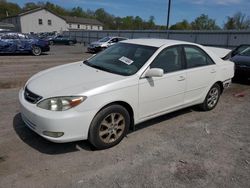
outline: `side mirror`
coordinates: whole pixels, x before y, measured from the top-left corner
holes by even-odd
[[[145,72],[144,76],[147,77],[161,77],[165,74],[164,73],[163,69],[157,68],[151,68],[153,69],[149,69]]]

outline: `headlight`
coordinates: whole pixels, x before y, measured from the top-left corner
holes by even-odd
[[[58,97],[50,98],[43,100],[37,104],[37,106],[43,109],[54,111],[64,111],[76,106],[83,102],[87,97],[83,96],[71,96],[69,97]]]

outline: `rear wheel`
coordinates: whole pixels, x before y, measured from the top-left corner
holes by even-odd
[[[130,117],[128,111],[123,107],[119,105],[112,105],[105,108],[98,113],[94,118],[91,124],[89,131],[89,139],[90,143],[98,149],[104,149],[109,148],[116,145],[117,144],[122,140],[127,133],[128,131],[130,121]]]
[[[203,103],[200,105],[198,106],[202,109],[200,110],[207,111],[212,110],[217,104],[219,100],[221,92],[220,86],[217,83],[213,85],[209,91]]]
[[[41,55],[42,51],[40,47],[38,46],[33,46],[32,49],[32,54],[36,56],[37,56]]]

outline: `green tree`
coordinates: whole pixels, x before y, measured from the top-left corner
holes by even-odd
[[[21,9],[25,11],[27,10],[29,10],[40,7],[35,3],[33,2],[27,2],[29,3],[25,3],[24,7]]]
[[[188,30],[192,29],[192,28],[190,24],[187,20],[184,19],[183,21],[179,22],[178,22],[170,27],[170,30]]]
[[[209,18],[208,15],[203,14],[198,17],[192,22],[191,21],[191,26],[193,30],[217,30],[221,28],[216,24],[215,20]]]
[[[10,3],[5,0],[0,0],[0,19],[5,17],[10,16],[17,15],[21,10],[20,6],[19,5],[14,3]]]

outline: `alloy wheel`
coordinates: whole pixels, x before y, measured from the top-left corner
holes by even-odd
[[[99,136],[102,141],[103,142],[109,144],[114,142],[121,137],[125,129],[125,119],[123,115],[119,113],[112,113],[108,115],[102,120],[102,121],[100,125],[99,132]]]
[[[218,88],[215,87],[211,89],[208,96],[207,100],[207,104],[209,108],[213,108],[217,103],[219,96],[219,92]]]

